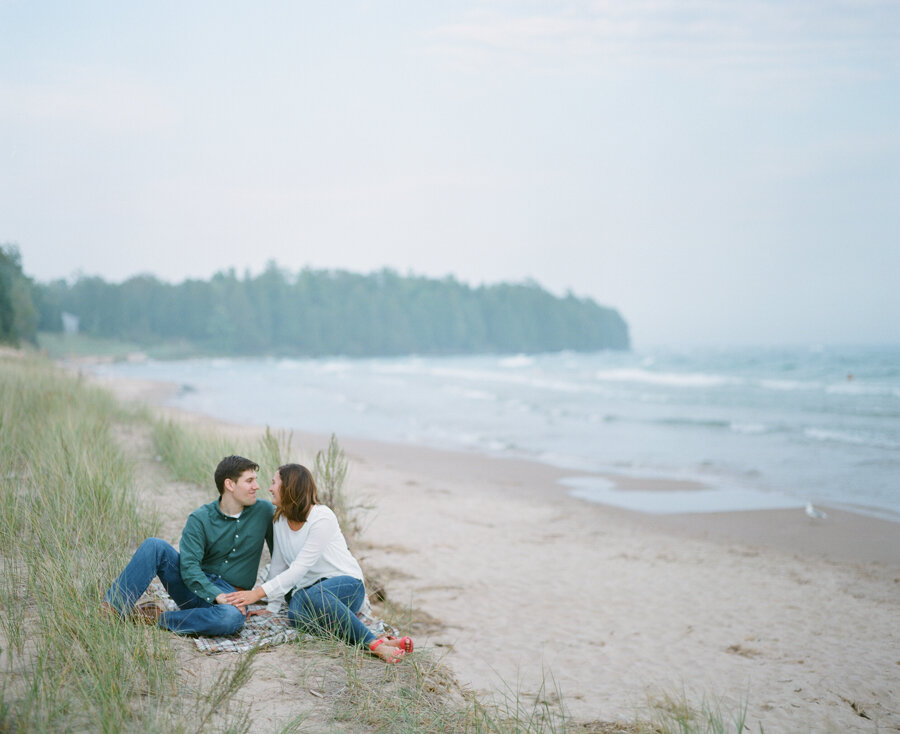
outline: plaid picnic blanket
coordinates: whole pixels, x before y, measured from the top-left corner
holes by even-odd
[[[240,631],[236,635],[211,637],[197,636],[193,638],[198,650],[210,654],[222,652],[246,652],[256,647],[277,645],[301,637],[313,637],[294,628],[285,617],[273,614],[258,614],[248,618]],[[380,619],[371,616],[371,608],[366,599],[362,610],[356,615],[377,638],[387,635],[399,636],[398,631]],[[148,599],[162,603],[168,611],[178,608],[158,580],[154,579],[145,595]],[[265,609],[266,605],[251,605],[250,610]]]

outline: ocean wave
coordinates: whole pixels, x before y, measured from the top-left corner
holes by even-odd
[[[501,367],[510,368],[516,368],[532,366],[535,362],[534,358],[522,354],[511,357],[500,359],[499,364]]]
[[[379,361],[374,362],[371,366],[372,373],[381,374],[420,374],[424,372],[423,360],[417,357],[398,361],[393,361],[386,363]]]
[[[327,361],[319,364],[318,369],[320,373],[331,374],[343,373],[349,371],[352,365],[346,360],[334,360],[332,361]]]
[[[613,414],[591,413],[587,417],[587,422],[591,424],[617,422],[623,420],[620,416]]]
[[[807,437],[820,441],[841,443],[891,449],[896,448],[900,448],[900,442],[888,439],[857,432],[842,431],[830,429],[814,428],[806,428],[803,433]]]
[[[826,388],[826,393],[831,394],[861,396],[887,396],[900,397],[900,389],[879,385],[869,385],[847,382],[849,383],[831,385]]]
[[[730,421],[715,419],[706,419],[682,417],[667,417],[652,421],[656,424],[670,426],[685,426],[711,428],[727,428],[732,425]]]
[[[587,386],[568,381],[549,378],[545,378],[485,370],[464,369],[447,367],[435,367],[427,370],[427,374],[436,377],[458,379],[473,382],[497,382],[549,390],[558,392],[575,393],[591,389]]]
[[[473,400],[480,400],[493,401],[497,399],[497,396],[489,392],[480,390],[463,388],[451,385],[446,385],[441,389],[447,393]]]
[[[624,382],[636,382],[675,387],[715,387],[740,384],[740,379],[715,374],[699,373],[653,372],[648,370],[635,368],[620,368],[622,369],[600,370],[595,373],[595,379],[601,381]]]
[[[814,390],[821,389],[822,383],[779,379],[763,379],[758,383],[762,388],[770,390],[781,391]]]
[[[770,428],[766,424],[753,422],[747,423],[731,422],[729,428],[736,433],[754,435],[769,432]]]

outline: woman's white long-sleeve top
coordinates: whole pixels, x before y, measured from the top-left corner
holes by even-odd
[[[348,575],[363,581],[363,576],[360,566],[350,552],[333,511],[325,505],[317,504],[312,507],[305,523],[299,530],[291,530],[286,519],[282,516],[273,524],[274,534],[274,548],[267,581],[262,584],[270,609],[279,606],[285,594],[292,589],[306,587],[320,579],[343,575]]]

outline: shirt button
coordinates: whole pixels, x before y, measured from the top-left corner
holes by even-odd
[[[228,560],[225,560],[226,565],[228,562]]]
[[[233,547],[232,552],[236,552],[236,548],[234,548]]]
[[[236,539],[240,537],[239,536],[237,533],[235,536]]]

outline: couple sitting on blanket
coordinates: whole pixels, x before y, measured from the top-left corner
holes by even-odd
[[[350,552],[333,510],[317,502],[316,484],[309,470],[298,464],[283,465],[275,472],[270,489],[275,504],[256,498],[258,465],[243,457],[231,456],[223,458],[214,474],[220,498],[193,511],[184,526],[179,552],[161,538],[146,539],[108,590],[101,605],[106,614],[139,619],[178,633],[213,636],[234,634],[244,625],[248,606],[265,598],[269,607],[249,614],[278,612],[286,601],[288,618],[293,625],[306,631],[336,636],[350,644],[364,647],[386,662],[395,663],[414,648],[411,638],[376,638],[356,615],[366,601],[362,570]],[[163,612],[156,604],[134,606],[156,575],[179,609]],[[254,588],[264,540],[272,555],[267,582]]]

